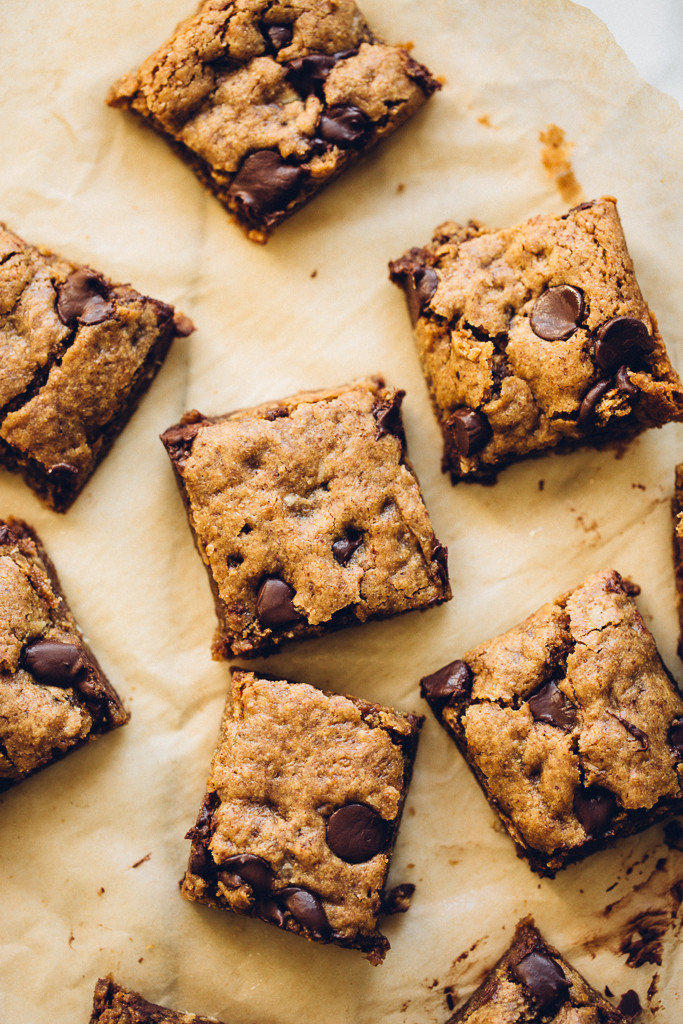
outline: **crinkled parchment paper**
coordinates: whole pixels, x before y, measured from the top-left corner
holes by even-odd
[[[74,507],[63,517],[43,509],[17,477],[0,472],[0,515],[22,515],[38,529],[57,565],[74,611],[105,669],[133,712],[130,726],[79,751],[1,798],[0,1020],[14,1024],[74,1024],[88,1019],[94,979],[107,972],[156,1001],[242,1024],[444,1022],[450,1002],[467,994],[507,944],[518,917],[531,912],[550,938],[596,986],[649,993],[659,1021],[682,1019],[683,954],[678,950],[675,881],[683,877],[683,853],[667,847],[658,827],[541,883],[517,857],[453,745],[429,715],[390,879],[418,885],[410,913],[384,922],[392,947],[384,965],[374,969],[357,953],[310,944],[267,925],[185,902],[177,893],[189,846],[182,837],[196,816],[229,682],[228,666],[209,659],[214,619],[211,595],[158,434],[190,407],[212,414],[378,371],[408,392],[404,407],[409,446],[438,535],[449,548],[454,600],[447,606],[294,646],[264,663],[268,671],[429,714],[418,695],[418,678],[514,623],[594,570],[611,565],[642,584],[639,606],[678,678],[668,505],[675,463],[683,457],[680,425],[641,437],[623,456],[591,452],[538,460],[506,470],[495,488],[451,484],[439,473],[440,441],[417,362],[402,296],[387,280],[386,261],[429,239],[438,222],[475,217],[499,227],[605,193],[615,194],[643,292],[657,314],[674,363],[683,370],[679,280],[683,257],[681,112],[675,101],[643,83],[597,18],[567,0],[363,0],[368,19],[387,39],[414,43],[414,53],[444,79],[444,88],[410,124],[278,230],[266,248],[250,244],[160,139],[103,102],[110,83],[149,54],[192,7],[192,0],[61,0],[4,0],[0,12],[3,150],[0,172],[1,215],[17,232],[176,305],[196,320],[196,335],[177,344],[139,411]]]

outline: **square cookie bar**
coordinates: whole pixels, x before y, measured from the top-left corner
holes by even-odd
[[[387,45],[372,32],[352,0],[295,0],[287,3],[264,0],[205,0],[195,14],[179,25],[172,37],[133,73],[125,76],[109,91],[108,104],[132,110],[162,135],[254,241],[265,242],[274,228],[375,143],[392,132],[422,106],[439,85],[427,69],[398,46]]]
[[[585,980],[539,932],[530,916],[517,924],[511,945],[469,1000],[449,1020],[447,1024],[537,1024],[629,1024],[630,1019],[625,1016]]]
[[[0,523],[0,791],[5,790],[84,743],[127,722],[128,715],[83,638],[66,603],[55,569],[36,534],[22,521],[10,519]]]
[[[563,452],[582,446],[620,445],[647,428],[683,420],[683,396],[680,379],[669,361],[654,317],[642,297],[628,252],[614,198],[582,204],[561,216],[539,216],[508,230],[490,230],[475,222],[442,224],[429,246],[413,249],[390,265],[390,278],[404,290],[413,323],[418,351],[444,441],[443,467],[455,484],[459,479],[493,482],[499,470],[510,463],[551,450]]]
[[[215,1019],[176,1011],[149,1002],[136,992],[123,988],[109,977],[98,980],[95,987],[90,1024],[222,1024]]]
[[[207,785],[207,792],[195,826],[186,834],[193,844],[181,891],[186,898],[261,919],[309,939],[361,950],[374,965],[381,963],[390,944],[377,927],[380,914],[407,910],[413,886],[403,886],[385,895],[384,887],[409,782],[422,718],[311,686],[233,670],[233,703],[228,702]]]
[[[404,392],[386,387],[382,380],[368,379],[328,391],[301,393],[284,400],[214,418],[191,412],[162,435],[184,500],[195,542],[209,572],[219,624],[212,649],[216,658],[269,653],[284,641],[319,635],[352,623],[430,607],[451,597],[445,550],[434,536],[415,475],[406,456],[400,407]]]
[[[191,334],[193,324],[167,304],[140,294],[127,285],[113,283],[94,270],[28,244],[0,224],[0,349],[3,358],[0,379],[0,462],[21,473],[38,496],[54,510],[63,512],[71,505],[128,420],[164,360],[174,336]]]
[[[522,856],[538,874],[552,876],[556,871],[623,836],[645,829],[663,816],[683,810],[683,700],[633,602],[634,587],[612,569],[594,574],[574,590],[541,607],[518,626],[480,646],[421,681],[422,692],[442,724],[452,736]]]

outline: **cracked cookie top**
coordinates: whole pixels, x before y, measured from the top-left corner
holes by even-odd
[[[680,787],[683,770],[683,702],[633,601],[633,588],[612,569],[590,576],[581,586],[539,609],[520,625],[466,653],[462,658],[422,681],[423,693],[447,729],[452,733],[506,827],[536,870],[547,874],[600,845],[604,840],[644,828],[659,816],[683,806]]]
[[[441,225],[428,247],[413,249],[390,265],[391,277],[406,293],[421,361],[444,437],[444,469],[450,469],[453,478],[490,479],[507,463],[544,451],[627,439],[644,429],[683,419],[683,395],[679,378],[669,362],[655,319],[640,293],[613,197],[578,206],[562,216],[538,216],[512,229],[490,230],[478,223]]]
[[[407,458],[400,409],[403,393],[370,378],[330,391],[302,393],[282,401],[212,419],[193,412],[161,436],[173,465],[199,551],[206,564],[215,594],[219,626],[213,649],[217,656],[269,651],[285,640],[312,635],[353,622],[431,606],[450,598],[445,551],[434,535],[415,475]]]

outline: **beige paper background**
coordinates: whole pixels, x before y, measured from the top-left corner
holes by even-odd
[[[393,947],[380,969],[350,951],[312,945],[263,924],[189,904],[176,891],[188,854],[183,835],[196,816],[229,680],[228,666],[209,659],[214,606],[158,434],[191,406],[211,414],[377,371],[408,391],[404,407],[409,446],[438,537],[449,546],[454,599],[448,606],[295,646],[261,664],[269,671],[425,713],[416,681],[601,567],[612,565],[642,584],[640,607],[678,679],[668,503],[683,444],[679,425],[639,439],[622,458],[590,452],[511,467],[495,488],[449,484],[439,471],[440,442],[416,359],[402,297],[387,281],[386,261],[427,240],[440,220],[477,218],[498,226],[567,207],[541,162],[540,131],[555,122],[574,145],[571,164],[586,197],[615,194],[644,295],[656,311],[674,363],[683,370],[683,338],[678,299],[683,250],[681,113],[676,102],[643,83],[597,18],[567,0],[363,0],[374,28],[391,40],[415,42],[415,55],[445,79],[444,89],[408,126],[284,226],[265,248],[251,245],[159,139],[102,102],[110,83],[153,50],[188,11],[188,0],[61,0],[5,0],[0,8],[3,134],[0,216],[20,234],[175,304],[195,319],[197,334],[178,342],[137,415],[67,516],[43,510],[17,477],[0,472],[0,515],[22,515],[38,529],[55,561],[76,616],[133,715],[130,725],[5,794],[0,802],[0,1021],[16,1024],[70,1024],[88,1020],[94,979],[108,972],[153,1000],[239,1024],[444,1022],[448,1016],[444,987],[465,996],[506,945],[517,918],[528,912],[595,985],[616,992],[653,989],[658,1022],[679,1020],[683,1003],[683,955],[676,950],[677,910],[665,893],[683,874],[683,854],[665,848],[659,827],[542,883],[519,861],[454,747],[431,716],[426,721],[391,878],[419,886],[409,914],[384,922]],[[671,921],[662,967],[629,968],[618,949],[625,921],[647,907]]]

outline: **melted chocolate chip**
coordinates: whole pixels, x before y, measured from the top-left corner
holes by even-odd
[[[321,116],[317,131],[318,135],[325,141],[342,149],[346,149],[361,144],[370,125],[368,118],[360,109],[352,105],[339,105],[329,107]]]
[[[449,583],[448,564],[448,549],[439,542],[434,534],[432,534],[432,549],[431,556],[432,560],[436,562],[438,569],[438,573],[442,586],[448,587]]]
[[[678,760],[683,760],[683,718],[678,718],[673,720],[668,734],[668,741],[669,745],[676,755]]]
[[[557,727],[567,732],[571,731],[576,723],[577,717],[577,708],[561,691],[554,680],[551,680],[536,693],[528,699],[528,705],[534,719],[541,722]]]
[[[410,276],[406,277],[407,289],[406,294],[411,320],[414,324],[427,307],[436,291],[439,279],[436,271],[431,267],[416,267]]]
[[[471,692],[473,679],[471,669],[463,660],[455,660],[434,673],[420,679],[420,687],[422,696],[433,706],[443,707],[453,698],[467,695]]]
[[[600,837],[608,831],[616,808],[616,801],[613,794],[600,786],[595,785],[590,787],[577,789],[574,795],[573,805],[575,814],[589,837]]]
[[[362,543],[362,535],[354,530],[349,530],[346,537],[338,539],[332,545],[332,553],[337,562],[342,565],[346,564],[354,553]]]
[[[51,466],[48,471],[51,480],[56,481],[57,486],[67,489],[74,487],[76,483],[79,473],[78,468],[68,463],[58,463]]]
[[[331,929],[323,907],[317,896],[305,889],[297,887],[289,887],[279,891],[276,895],[278,901],[282,901],[293,918],[304,928],[310,931],[312,935],[318,938],[326,938],[330,933]]]
[[[25,668],[44,684],[66,687],[74,685],[88,665],[81,647],[71,643],[47,640],[39,640],[30,644],[24,649],[22,658]]]
[[[633,397],[639,394],[639,390],[638,388],[629,377],[629,371],[627,365],[623,365],[616,371],[615,380],[616,384],[619,390],[631,397]]]
[[[372,413],[377,423],[377,429],[374,440],[379,440],[386,435],[394,435],[398,437],[404,451],[406,444],[401,414],[401,404],[405,395],[404,391],[400,390],[395,392],[390,400],[378,400],[373,404]]]
[[[517,965],[512,968],[514,974],[530,991],[539,1009],[546,1009],[561,998],[565,1000],[570,984],[561,967],[550,955],[538,951],[534,951],[523,957]]]
[[[590,389],[584,398],[579,408],[578,421],[579,428],[585,432],[592,430],[594,426],[596,408],[605,393],[615,386],[611,380],[606,379],[598,382]]]
[[[277,152],[270,150],[260,150],[247,156],[232,182],[228,191],[228,198],[238,206],[242,214],[247,218],[260,219],[263,215],[286,208],[287,203],[297,194],[302,175],[301,169],[286,162]]]
[[[162,441],[167,450],[169,456],[176,468],[180,471],[184,468],[185,464],[191,453],[192,448],[199,429],[199,424],[182,424],[169,428],[161,437]]]
[[[639,741],[639,750],[644,751],[649,750],[649,739],[646,733],[619,715],[608,710],[607,713],[621,724],[633,737]]]
[[[326,836],[328,845],[335,855],[348,863],[355,864],[370,860],[385,848],[389,839],[389,830],[387,825],[377,812],[363,804],[350,803],[337,810],[328,818]]]
[[[303,57],[293,59],[286,64],[288,79],[295,90],[305,97],[314,92],[318,94],[322,93],[322,85],[339,58],[335,55],[317,54],[310,54]]]
[[[285,912],[275,899],[264,899],[257,901],[254,910],[255,914],[263,920],[282,928],[286,925],[286,916]]]
[[[491,427],[483,413],[462,406],[454,411],[444,424],[444,430],[449,443],[458,456],[467,457],[482,449],[487,443],[492,435]]]
[[[238,884],[245,882],[254,890],[255,894],[268,894],[272,889],[274,878],[273,872],[268,862],[258,856],[250,854],[241,854],[229,858],[220,865],[220,870],[238,878]]]
[[[114,308],[113,304],[109,299],[109,290],[106,283],[102,277],[87,269],[80,269],[75,271],[58,287],[57,312],[60,319],[67,327],[74,328],[78,322],[83,325],[92,325],[102,322],[112,315]]]
[[[185,838],[199,841],[205,845],[209,843],[213,829],[213,815],[219,803],[219,798],[215,792],[210,792],[205,795],[202,806],[197,817],[196,823],[187,833]]]
[[[188,869],[191,873],[196,875],[209,881],[213,879],[216,873],[216,866],[214,861],[206,847],[200,843],[193,843],[189,860]]]
[[[535,334],[545,340],[566,340],[576,331],[584,311],[584,301],[582,291],[572,286],[564,284],[549,288],[539,296],[534,305],[530,319],[530,326]]]
[[[276,577],[271,577],[264,580],[259,589],[256,604],[256,613],[260,623],[265,627],[275,629],[292,625],[302,620],[292,601],[295,592],[287,583]]]
[[[264,28],[265,34],[274,52],[277,52],[291,43],[293,35],[292,27],[289,25],[269,25]]]
[[[624,364],[631,365],[653,350],[654,344],[643,321],[632,317],[617,317],[606,322],[598,329],[596,336],[595,357],[598,364],[602,369],[610,371]]]

